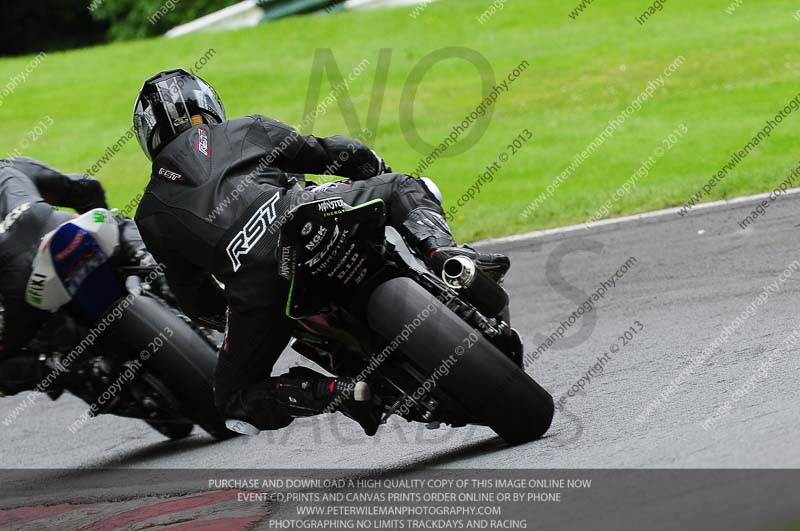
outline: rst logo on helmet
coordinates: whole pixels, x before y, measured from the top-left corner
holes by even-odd
[[[210,152],[208,138],[208,132],[203,126],[198,129],[198,138],[196,146],[197,151],[210,158]]]
[[[158,175],[170,181],[175,182],[183,182],[184,180],[183,176],[164,167],[159,167]]]

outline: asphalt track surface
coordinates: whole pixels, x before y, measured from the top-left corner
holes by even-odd
[[[694,211],[682,218],[678,214],[484,246],[510,255],[514,266],[505,284],[512,297],[512,322],[524,335],[529,373],[558,399],[584,377],[583,390],[568,397],[543,440],[508,449],[484,427],[430,430],[394,419],[373,438],[365,438],[354,423],[337,415],[299,420],[283,431],[216,443],[199,430],[189,439],[170,443],[139,421],[100,416],[72,435],[66,428],[86,410],[84,402],[67,395],[54,402],[43,398],[0,432],[0,469],[31,469],[7,475],[0,488],[2,508],[75,499],[112,500],[112,491],[97,491],[101,469],[361,469],[384,478],[418,469],[567,469],[800,468],[799,349],[791,334],[800,327],[800,261],[797,235],[800,224],[800,197],[794,194],[771,203],[765,215],[744,231],[739,225],[756,201]],[[611,518],[620,508],[601,497],[548,523],[547,529],[575,529],[590,518],[597,528],[626,528]],[[549,348],[532,361],[537,346],[627,261],[629,265],[622,277]],[[759,508],[769,509],[760,522],[800,517],[783,509],[800,506],[797,488],[778,488],[767,501],[749,491],[751,515]],[[701,499],[737,498],[737,505],[748,500],[731,482],[715,481],[693,492]],[[702,505],[683,514],[681,528],[718,528],[720,514],[709,515]],[[126,486],[140,495],[188,491],[167,484]],[[741,511],[729,511],[724,529],[756,529]],[[636,503],[634,517],[646,519],[659,513],[649,503]],[[22,398],[0,399],[0,419],[5,418]],[[299,363],[299,356],[287,350],[277,370]],[[46,489],[55,477],[70,485],[56,495]],[[583,376],[608,352],[601,375]],[[643,528],[673,528],[660,519]],[[629,342],[620,338],[631,326],[637,332]],[[45,529],[34,524],[13,529]],[[121,494],[114,503],[131,503]],[[245,511],[240,520],[258,517]],[[702,352],[717,339],[716,348]],[[676,501],[685,490],[673,492]],[[762,303],[750,305],[762,294]]]

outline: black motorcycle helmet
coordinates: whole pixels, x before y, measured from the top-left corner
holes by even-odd
[[[161,149],[182,132],[202,123],[215,124],[220,123],[226,119],[224,107],[218,95],[210,85],[197,76],[182,69],[165,70],[146,80],[135,103],[133,119],[134,129],[141,147],[151,161]]]

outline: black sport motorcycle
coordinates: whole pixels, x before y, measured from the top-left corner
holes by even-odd
[[[140,419],[170,439],[186,438],[197,424],[218,440],[236,435],[228,430],[214,403],[213,376],[217,358],[217,333],[198,328],[180,312],[158,266],[117,264],[112,258],[119,242],[119,228],[111,211],[96,209],[65,223],[43,238],[34,265],[27,291],[28,303],[54,313],[50,321],[30,347],[40,354],[44,378],[37,389],[55,399],[65,390],[84,400],[91,408],[68,428],[74,431],[87,419],[103,413]]]
[[[509,444],[520,444],[539,438],[549,429],[554,413],[553,398],[522,369],[522,342],[508,322],[508,294],[465,256],[448,259],[440,279],[414,254],[395,230],[386,226],[386,206],[380,199],[352,207],[337,197],[298,205],[284,215],[278,249],[278,273],[292,283],[285,312],[298,323],[292,346],[296,351],[334,374],[354,377],[369,384],[374,408],[381,412],[382,422],[394,415],[435,427],[443,423],[456,427],[471,424],[487,425]]]

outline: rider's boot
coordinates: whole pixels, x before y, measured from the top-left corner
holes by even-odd
[[[443,216],[433,208],[421,207],[410,212],[403,224],[405,235],[423,256],[427,264],[433,269],[436,274],[440,275],[447,259],[457,256],[465,256],[473,260],[478,268],[482,270],[495,282],[501,282],[510,267],[510,260],[502,254],[490,254],[480,253],[468,245],[458,246]]]
[[[268,379],[249,390],[245,400],[249,406],[269,401],[291,418],[305,417],[338,411],[355,421],[362,427],[367,435],[371,436],[376,433],[380,420],[379,413],[373,404],[370,390],[367,384],[354,378],[341,378],[327,377],[305,367],[292,367],[288,374]],[[257,434],[260,430],[246,422],[231,420],[227,422],[229,429],[246,434]],[[229,409],[229,416],[246,418],[247,414],[237,415]]]

